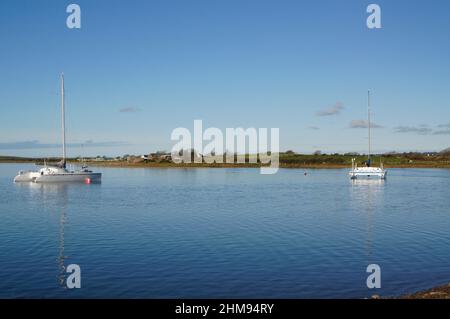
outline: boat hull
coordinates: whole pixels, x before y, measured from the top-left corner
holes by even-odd
[[[101,173],[83,172],[75,172],[73,173],[55,174],[41,175],[35,178],[34,182],[39,183],[48,183],[69,182],[81,182],[96,183],[101,182]]]
[[[366,178],[371,178],[386,179],[387,174],[386,170],[379,169],[373,170],[365,170],[361,169],[361,170],[356,169],[349,172],[350,177],[351,179]]]
[[[36,178],[40,176],[40,173],[38,172],[21,172],[14,178],[14,182],[33,182]]]
[[[79,182],[96,183],[101,182],[102,173],[95,173],[89,170],[69,171],[64,168],[56,167],[45,167],[38,171],[20,171],[18,175],[14,178],[14,182],[24,182],[47,183],[70,182]]]

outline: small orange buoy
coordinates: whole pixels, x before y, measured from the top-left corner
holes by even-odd
[[[85,178],[85,182],[86,184],[90,184],[91,183],[91,179],[89,178]]]

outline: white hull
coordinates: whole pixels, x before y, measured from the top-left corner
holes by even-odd
[[[21,172],[14,178],[14,182],[31,182],[35,180],[36,178],[40,176],[40,173],[38,172]]]
[[[91,173],[77,172],[72,173],[57,174],[41,175],[33,181],[37,183],[70,182],[80,182],[97,183],[101,181],[101,173]]]
[[[24,182],[47,183],[70,182],[79,182],[96,183],[101,182],[101,173],[85,172],[81,171],[77,172],[67,172],[44,174],[42,174],[39,172],[22,172],[14,178],[14,182]]]
[[[366,178],[374,178],[385,179],[387,174],[387,171],[381,168],[377,167],[363,167],[359,168],[356,168],[352,169],[349,173],[351,179]]]

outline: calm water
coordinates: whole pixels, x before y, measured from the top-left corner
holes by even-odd
[[[102,184],[94,185],[74,184],[66,185],[13,184],[12,178],[19,169],[29,169],[30,165],[0,164],[0,297],[241,297],[333,298],[366,297],[374,294],[397,295],[450,282],[450,170],[428,169],[392,169],[386,182],[350,182],[346,170],[309,170],[305,177],[304,170],[280,170],[277,175],[265,176],[253,169],[100,169],[104,174]],[[80,264],[82,289],[64,289],[64,267],[73,263]],[[378,263],[382,270],[382,289],[370,290],[365,286],[367,264]]]

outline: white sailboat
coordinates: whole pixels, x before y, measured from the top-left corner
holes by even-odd
[[[66,167],[66,146],[65,125],[64,80],[64,75],[61,73],[61,107],[62,115],[61,113],[62,125],[62,138],[63,156],[61,161],[54,166],[46,165],[38,171],[20,171],[18,175],[14,178],[14,182],[31,182],[40,183],[63,182],[82,182],[93,183],[101,181],[101,173],[95,173],[89,170],[84,166],[79,170],[68,170]]]
[[[355,158],[352,158],[352,168],[349,174],[351,179],[364,178],[369,178],[374,177],[376,178],[385,179],[387,175],[387,170],[385,170],[381,162],[379,167],[372,166],[371,153],[371,112],[370,95],[370,91],[368,91],[368,149],[369,147],[368,154],[368,159],[366,162],[366,166],[358,167]]]

